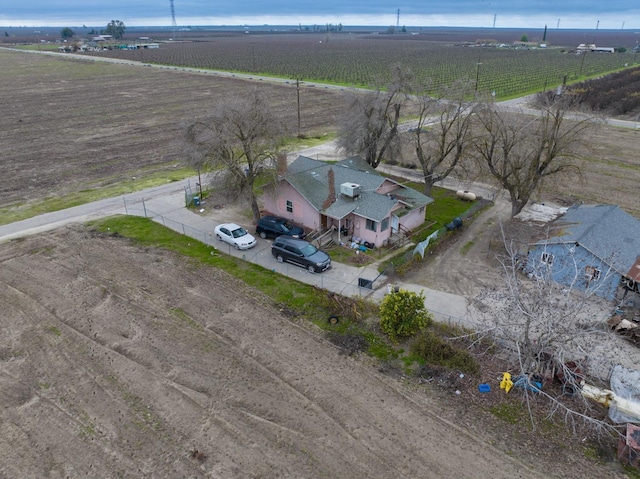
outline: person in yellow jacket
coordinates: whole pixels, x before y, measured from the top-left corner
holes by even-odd
[[[504,372],[503,374],[503,378],[500,383],[500,388],[505,390],[506,394],[507,393],[512,389],[513,385],[513,381],[511,380],[511,376],[509,372]]]

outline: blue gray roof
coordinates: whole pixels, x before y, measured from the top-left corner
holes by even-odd
[[[620,273],[626,274],[638,259],[640,255],[640,221],[614,205],[578,205],[570,208],[553,223],[554,229],[559,230],[559,234],[540,243],[555,244],[571,243],[580,245],[611,266]]]
[[[375,192],[388,178],[378,175],[372,167],[364,160],[358,157],[353,157],[334,163],[329,163],[301,156],[289,165],[285,178],[288,182],[320,212],[328,216],[340,219],[352,213],[379,222],[388,216],[391,210],[400,202],[409,210],[425,206],[434,201],[430,197],[399,184],[397,188],[389,194],[382,194]],[[350,198],[340,193],[340,185],[345,183],[357,184],[360,188],[360,194],[355,198]],[[335,199],[327,208],[322,207],[330,194],[329,182],[330,170],[333,171]]]

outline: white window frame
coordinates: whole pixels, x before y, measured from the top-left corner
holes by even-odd
[[[377,232],[378,223],[376,221],[368,219],[366,219],[366,222],[365,229],[369,231]]]
[[[591,266],[586,266],[585,269],[585,278],[589,281],[597,281],[601,278],[602,272],[598,268]]]
[[[550,253],[544,251],[541,255],[540,259],[541,263],[551,266],[553,264],[554,260],[554,255]]]
[[[285,207],[286,205],[286,211],[289,213],[293,213],[293,201],[289,200],[286,200]]]

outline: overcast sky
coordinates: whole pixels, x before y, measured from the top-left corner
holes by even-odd
[[[553,28],[640,29],[640,0],[634,0],[490,0],[400,0],[393,2],[386,0],[297,0],[242,0],[228,1],[206,0],[173,0],[177,26],[216,25],[311,25],[316,24],[371,25],[384,26],[395,25],[398,21],[397,11],[400,10],[399,24],[406,26],[449,26],[494,27],[503,28],[520,27]],[[109,0],[105,1],[75,0],[3,0],[0,9],[0,26],[103,26],[113,19],[121,20],[128,26],[172,26],[170,0]]]

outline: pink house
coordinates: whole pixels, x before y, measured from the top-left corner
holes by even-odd
[[[300,156],[280,174],[277,185],[264,193],[264,209],[270,213],[287,218],[302,226],[308,231],[323,232],[333,228],[346,240],[356,239],[360,242],[368,242],[378,247],[393,243],[425,222],[425,207],[432,202],[431,198],[388,178],[381,176],[361,158],[353,157],[334,163],[329,163]]]

